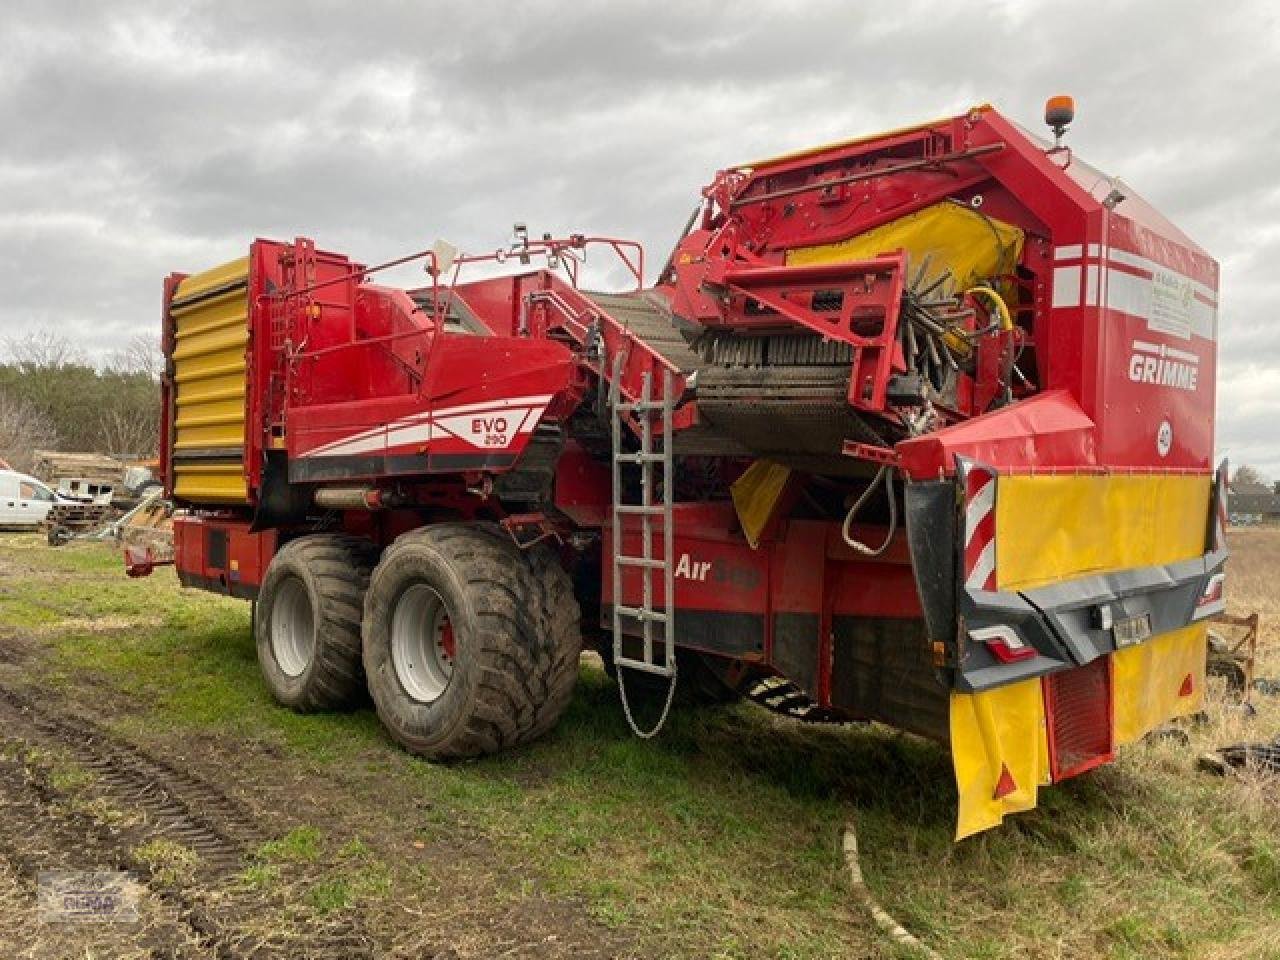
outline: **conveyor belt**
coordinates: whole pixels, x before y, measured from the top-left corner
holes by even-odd
[[[876,444],[885,442],[878,430],[856,413],[846,401],[850,371],[847,345],[804,334],[759,338],[743,337],[738,343],[728,330],[691,345],[680,327],[686,326],[692,335],[702,332],[701,328],[681,323],[661,295],[646,291],[626,294],[589,294],[598,306],[686,376],[696,374],[696,400],[702,424],[676,436],[677,451],[684,454],[732,455],[746,453],[765,456],[814,472],[846,473],[858,466],[842,455],[843,440],[850,439]]]
[[[681,374],[691,374],[702,365],[702,360],[690,347],[677,325],[679,321],[673,315],[665,298],[648,290],[634,293],[619,294],[589,293],[590,299],[615,320],[667,360]]]

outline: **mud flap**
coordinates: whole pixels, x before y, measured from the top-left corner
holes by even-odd
[[[769,525],[783,496],[792,472],[790,468],[769,460],[761,459],[754,462],[731,486],[730,491],[733,503],[745,536],[752,549],[757,549],[761,537]]]
[[[979,693],[952,693],[950,703],[951,752],[958,793],[958,805],[955,837],[956,841],[998,825],[1005,815],[1035,808],[1039,786],[1051,783],[1042,685],[1039,678],[1033,678]]]
[[[1148,642],[1117,651],[1113,656],[1114,743],[1118,746],[1137,741],[1162,723],[1198,712],[1203,706],[1207,650],[1206,627],[1202,624],[1191,624],[1185,628],[1155,637]]]

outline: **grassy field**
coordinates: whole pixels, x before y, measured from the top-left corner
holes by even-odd
[[[330,930],[339,955],[414,957],[910,957],[879,934],[854,899],[838,846],[844,822],[856,822],[868,885],[888,911],[941,955],[953,958],[1280,958],[1280,788],[1260,776],[1215,777],[1196,770],[1196,756],[1216,745],[1280,734],[1280,702],[1261,695],[1252,721],[1215,697],[1206,724],[1187,727],[1191,745],[1165,739],[1128,749],[1117,763],[1043,793],[1041,808],[960,845],[951,843],[953,791],[946,754],[932,745],[881,728],[805,728],[750,706],[678,712],[659,740],[644,743],[628,736],[612,683],[586,663],[574,703],[555,733],[529,749],[473,763],[438,767],[407,756],[387,740],[371,711],[299,717],[273,704],[259,680],[246,603],[180,590],[169,570],[139,582],[123,578],[116,555],[93,544],[50,550],[32,536],[0,538],[0,685],[61,716],[90,717],[112,738],[212,785],[248,812],[259,832],[233,870],[203,869],[199,856],[76,758],[75,745],[23,732],[20,715],[4,728],[0,821],[13,833],[0,847],[0,939],[36,956],[151,956],[160,948],[182,956],[271,955],[318,955]],[[30,870],[60,842],[64,861],[80,854],[88,868],[96,843],[146,878],[142,932],[111,925],[67,933],[31,926]],[[1280,676],[1280,533],[1250,531],[1233,536],[1230,608],[1264,615],[1262,676]]]

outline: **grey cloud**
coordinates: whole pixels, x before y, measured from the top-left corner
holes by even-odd
[[[1080,113],[1069,140],[1082,157],[1129,182],[1223,262],[1220,446],[1279,475],[1280,337],[1272,332],[1271,307],[1280,297],[1280,197],[1274,171],[1280,119],[1272,108],[1280,95],[1280,12],[1262,1],[1230,7],[1178,2],[984,3],[737,3],[632,4],[527,2],[516,4],[10,2],[0,32],[0,130],[0,332],[56,323],[103,352],[155,327],[161,277],[235,256],[250,237],[307,235],[368,263],[427,245],[440,235],[473,250],[496,246],[516,218],[539,230],[585,230],[637,238],[659,262],[714,169],[810,144],[940,115],[986,100],[1033,128],[1046,94],[1075,93]]]

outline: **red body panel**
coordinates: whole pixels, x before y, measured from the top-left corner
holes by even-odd
[[[174,518],[175,565],[184,586],[198,586],[216,592],[248,598],[255,597],[276,549],[277,536],[275,531],[251,532],[247,522],[232,519],[178,516]]]

